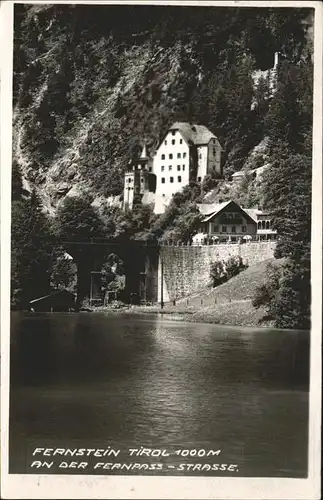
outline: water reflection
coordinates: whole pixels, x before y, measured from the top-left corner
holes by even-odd
[[[84,448],[86,441],[91,448],[94,442],[105,442],[123,448],[141,446],[164,447],[222,448],[226,463],[240,463],[241,475],[270,475],[302,477],[306,474],[308,403],[308,332],[294,332],[230,328],[204,324],[191,324],[171,321],[157,317],[139,317],[98,314],[38,314],[32,315],[14,315],[12,325],[11,376],[11,431],[10,435],[11,467],[15,472],[23,472],[26,467],[26,455],[33,442],[48,440],[50,446],[66,445],[68,441]]]

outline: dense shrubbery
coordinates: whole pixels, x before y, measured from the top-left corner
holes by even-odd
[[[76,294],[77,274],[77,268],[75,264],[71,258],[64,255],[64,251],[62,254],[57,256],[51,268],[51,285],[56,289],[66,289]]]
[[[249,265],[243,263],[242,259],[239,255],[235,257],[231,257],[226,261],[222,261],[218,260],[212,263],[210,271],[210,277],[212,281],[212,286],[215,287],[227,281],[238,274],[242,271],[246,269]]]
[[[257,308],[261,307],[265,307],[268,317],[272,319],[276,317],[276,313],[277,295],[280,285],[281,274],[281,270],[276,266],[270,263],[266,266],[266,282],[262,285],[257,288],[252,302],[253,306]]]
[[[49,223],[46,217],[42,212],[38,197],[34,191],[28,199],[21,198],[12,202],[11,251],[11,300],[13,307],[17,308],[26,307],[29,301],[39,294],[39,295],[48,293],[50,286],[50,276],[55,248],[54,240]]]
[[[156,216],[152,222],[150,232],[150,237],[161,241],[177,243],[177,242],[186,243],[191,241],[193,236],[198,230],[202,217],[196,204],[199,200],[201,195],[201,188],[200,184],[192,182],[189,186],[185,186],[181,191],[174,194],[170,203],[163,214]]]

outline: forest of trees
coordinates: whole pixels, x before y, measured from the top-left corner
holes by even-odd
[[[312,92],[313,84],[312,43],[304,24],[311,14],[309,9],[248,9],[170,8],[142,7],[140,16],[135,6],[90,9],[85,6],[50,6],[37,10],[32,6],[15,5],[14,97],[15,115],[21,137],[18,154],[14,149],[12,197],[12,305],[23,308],[36,288],[40,294],[50,288],[69,281],[69,267],[62,264],[62,251],[57,240],[101,237],[127,239],[189,241],[198,227],[201,217],[196,205],[210,189],[216,189],[221,181],[209,175],[201,186],[193,184],[176,194],[163,215],[157,217],[150,207],[138,205],[132,212],[113,207],[98,211],[91,204],[96,194],[107,196],[121,193],[124,170],[144,139],[153,147],[174,119],[205,123],[218,137],[223,148],[223,163],[226,178],[243,167],[254,147],[266,138],[268,167],[260,192],[248,194],[249,201],[261,199],[263,206],[272,213],[274,228],[278,231],[277,257],[287,257],[280,276],[271,269],[273,278],[255,294],[254,307],[264,305],[278,327],[308,328],[310,321],[310,263],[312,132]],[[48,218],[42,209],[42,194],[53,165],[59,165],[62,159],[66,160],[57,178],[77,182],[71,166],[88,183],[90,194],[81,198],[67,198],[58,204],[55,217]],[[272,92],[269,80],[262,76],[256,86],[253,80],[254,71],[272,68],[274,51],[281,52],[276,91]],[[128,55],[136,51],[148,61],[135,76],[130,71],[134,61]],[[23,175],[35,189],[29,195],[21,188]],[[87,134],[77,143],[80,124],[88,124]],[[69,160],[67,154],[72,144],[79,160]],[[22,155],[29,160],[19,164]]]
[[[285,63],[282,69],[281,78],[268,115],[266,124],[270,140],[271,158],[271,165],[265,174],[262,188],[264,195],[264,205],[272,215],[273,226],[277,231],[279,238],[276,250],[276,257],[286,257],[287,261],[283,267],[281,275],[277,276],[277,270],[271,270],[271,277],[261,290],[257,290],[254,305],[265,305],[270,316],[274,318],[276,326],[288,328],[310,328],[310,305],[311,301],[310,286],[311,217],[312,143],[312,75],[309,63],[306,71],[301,65],[296,68]]]
[[[18,155],[32,160],[32,168],[26,168],[25,174],[37,185],[44,184],[44,177],[50,173],[52,164],[65,158],[69,149],[78,154],[77,171],[93,190],[108,195],[121,194],[124,173],[129,161],[138,151],[143,140],[152,150],[174,120],[203,123],[218,137],[223,148],[223,167],[226,176],[241,168],[248,154],[264,137],[270,98],[269,81],[264,75],[255,87],[253,80],[254,71],[272,68],[276,50],[293,68],[300,64],[305,72],[309,48],[304,23],[310,16],[311,9],[238,9],[198,7],[115,6],[90,8],[86,6],[50,6],[42,7],[15,5],[14,95],[15,120],[20,139]],[[71,165],[61,169],[61,177],[68,182],[73,175]]]
[[[130,239],[155,239],[154,234],[151,228],[151,221],[156,219],[151,208],[144,206],[138,206],[132,211],[126,211],[113,207],[102,216],[92,207],[90,198],[67,198],[58,209],[55,218],[49,218],[43,213],[39,198],[34,190],[31,194],[24,194],[19,176],[19,171],[16,164],[13,171],[15,180],[12,185],[12,230],[11,253],[11,301],[13,309],[27,308],[29,301],[38,296],[47,294],[54,288],[69,288],[72,283],[75,291],[75,265],[82,263],[82,259],[89,260],[91,251],[86,245],[73,248],[73,262],[63,256],[68,245],[63,242],[88,242],[92,240],[105,238],[126,241]]]

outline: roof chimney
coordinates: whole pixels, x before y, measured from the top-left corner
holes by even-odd
[[[140,158],[145,158],[147,157],[146,144],[144,144],[141,154]]]
[[[276,70],[278,66],[279,60],[279,58],[280,52],[275,52],[274,57],[274,69]]]

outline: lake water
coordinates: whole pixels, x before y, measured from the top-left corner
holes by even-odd
[[[13,313],[11,331],[10,464],[10,473],[84,473],[84,469],[66,469],[58,467],[62,460],[88,463],[85,473],[116,474],[174,474],[270,477],[307,477],[307,467],[309,352],[309,332],[304,332],[249,328],[227,327],[217,325],[187,323],[156,316],[131,316],[94,313],[61,313],[47,314]],[[34,460],[52,461],[50,456],[32,456],[35,447],[107,449],[120,450],[118,457],[64,457],[56,455],[50,470],[30,468]],[[93,468],[98,463],[161,464],[162,469],[146,472],[135,470]],[[164,457],[129,456],[129,450],[141,448],[166,450]],[[213,464],[236,465],[229,471],[214,470]],[[194,468],[187,464],[210,465],[213,470]],[[201,457],[194,456],[198,449],[212,454]]]

